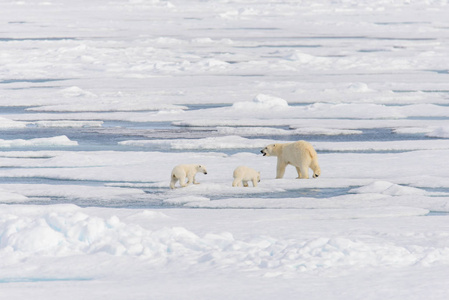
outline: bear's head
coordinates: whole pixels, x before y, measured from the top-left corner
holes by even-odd
[[[205,166],[201,165],[197,165],[197,172],[202,172],[203,174],[207,174],[207,170],[206,170]]]
[[[260,172],[258,172],[257,179],[258,182],[260,182]]]
[[[275,150],[277,147],[277,145],[276,144],[272,144],[265,147],[265,148],[260,151],[263,155],[264,156],[269,156],[276,155]]]

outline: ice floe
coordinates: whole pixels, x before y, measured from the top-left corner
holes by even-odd
[[[79,142],[70,140],[67,136],[54,136],[56,137],[44,138],[37,138],[26,140],[22,139],[18,139],[8,140],[0,139],[0,148],[23,147],[44,147],[48,146],[52,147],[57,146],[77,146]]]

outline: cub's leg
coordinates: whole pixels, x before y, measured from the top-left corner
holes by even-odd
[[[186,184],[186,175],[184,174],[180,176],[179,180],[180,184],[182,187],[186,187],[189,183],[188,181]]]
[[[173,189],[175,188],[175,185],[178,180],[178,179],[174,176],[171,177],[170,188]]]
[[[194,174],[192,178],[192,183],[195,184],[199,184],[199,182],[196,182],[196,179]]]

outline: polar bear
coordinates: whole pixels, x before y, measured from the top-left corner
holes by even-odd
[[[315,178],[321,175],[321,171],[318,163],[317,154],[312,145],[305,141],[302,140],[297,142],[272,144],[265,147],[261,152],[264,156],[277,156],[277,169],[276,178],[282,178],[284,175],[286,167],[289,164],[295,166],[298,174],[298,179],[309,179],[309,167],[314,171],[313,177]]]
[[[239,166],[234,170],[233,175],[234,179],[232,185],[234,187],[238,186],[242,186],[242,182],[244,187],[248,187],[248,181],[252,181],[254,187],[256,187],[258,182],[260,182],[260,173],[253,169],[245,166]]]
[[[206,170],[205,166],[196,164],[182,164],[174,167],[171,173],[171,177],[170,188],[174,190],[176,182],[179,180],[180,186],[185,187],[191,183],[196,184],[198,184],[195,179],[195,177],[196,173],[201,172],[204,174],[207,174],[207,170]],[[186,178],[188,179],[186,183]]]

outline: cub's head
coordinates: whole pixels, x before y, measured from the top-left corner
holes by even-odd
[[[203,174],[207,174],[207,171],[205,166],[201,165],[197,165],[197,172],[202,172]]]
[[[276,144],[272,144],[270,145],[269,145],[264,148],[260,151],[263,155],[264,156],[270,156],[275,155],[275,152],[274,151],[276,148],[277,147]]]
[[[257,179],[258,182],[260,182],[260,172],[258,172]]]

